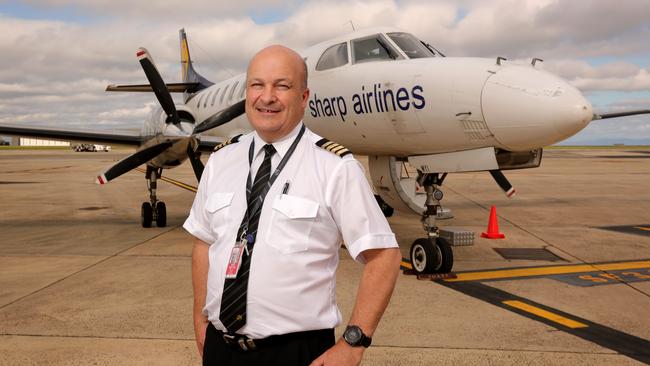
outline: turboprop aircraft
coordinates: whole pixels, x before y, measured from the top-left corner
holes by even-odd
[[[538,167],[542,158],[542,147],[562,141],[583,129],[593,120],[650,112],[646,110],[612,114],[594,115],[590,104],[579,91],[560,78],[538,68],[539,58],[526,65],[511,63],[501,56],[494,59],[447,57],[433,47],[408,33],[394,28],[371,28],[357,31],[320,43],[302,52],[308,68],[310,97],[303,121],[311,130],[360,154],[368,155],[371,180],[384,213],[389,215],[393,208],[420,214],[426,236],[414,242],[410,251],[413,267],[417,273],[449,272],[453,264],[453,253],[449,242],[440,236],[436,221],[443,195],[440,187],[448,172],[489,171],[508,196],[514,195],[514,190],[501,171]],[[138,49],[136,55],[150,84],[135,85],[109,85],[106,91],[154,92],[160,104],[145,121],[140,135],[6,125],[0,125],[0,134],[130,145],[137,146],[137,151],[98,175],[97,183],[104,184],[145,163],[150,198],[141,207],[142,226],[166,226],[166,206],[156,196],[156,184],[164,169],[170,169],[189,159],[198,180],[204,168],[199,153],[211,150],[219,143],[252,130],[244,115],[245,73],[215,84],[198,74],[192,65],[185,31],[180,29],[180,38],[182,83],[165,84],[146,49]],[[404,167],[407,163],[418,172],[413,176],[403,176]],[[175,104],[171,92],[183,93],[183,103]],[[340,148],[333,145],[324,147],[334,150]]]

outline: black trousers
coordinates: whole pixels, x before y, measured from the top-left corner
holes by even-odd
[[[203,366],[271,366],[275,365],[284,366],[307,366],[314,360],[335,344],[334,330],[309,334],[303,337],[292,337],[285,342],[281,342],[266,346],[253,351],[244,351],[227,344],[213,325],[209,322],[206,332],[203,354]]]

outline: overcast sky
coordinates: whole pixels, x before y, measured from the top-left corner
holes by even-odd
[[[0,123],[47,123],[62,126],[109,128],[139,128],[148,111],[157,103],[153,94],[105,93],[105,86],[110,83],[138,83],[147,82],[134,54],[139,46],[148,47],[167,83],[180,80],[178,29],[187,29],[193,59],[197,70],[214,81],[242,72],[255,51],[270,43],[281,43],[300,49],[351,30],[350,21],[358,28],[372,26],[396,26],[413,33],[450,56],[504,57],[526,61],[533,57],[544,59],[543,68],[561,76],[583,91],[597,112],[650,108],[650,0],[604,0],[600,1],[550,0],[383,1],[177,0],[150,1],[128,0],[42,0],[0,1]],[[574,143],[600,141],[613,143],[635,139],[650,140],[650,115],[595,122],[567,142]]]

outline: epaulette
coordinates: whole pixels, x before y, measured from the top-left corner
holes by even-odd
[[[239,140],[242,135],[243,134],[240,134],[238,135],[226,140],[223,142],[215,146],[213,152],[215,152],[219,150],[228,145],[239,142]]]
[[[337,155],[340,157],[343,157],[349,154],[353,154],[347,148],[341,145],[323,138],[322,139],[316,142],[316,145]]]

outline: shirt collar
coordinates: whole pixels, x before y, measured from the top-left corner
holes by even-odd
[[[282,159],[289,149],[295,138],[298,134],[303,124],[302,120],[291,132],[280,140],[273,143],[272,144],[276,150],[278,156]],[[261,152],[263,146],[267,144],[255,131],[254,136],[254,158],[258,156]]]

